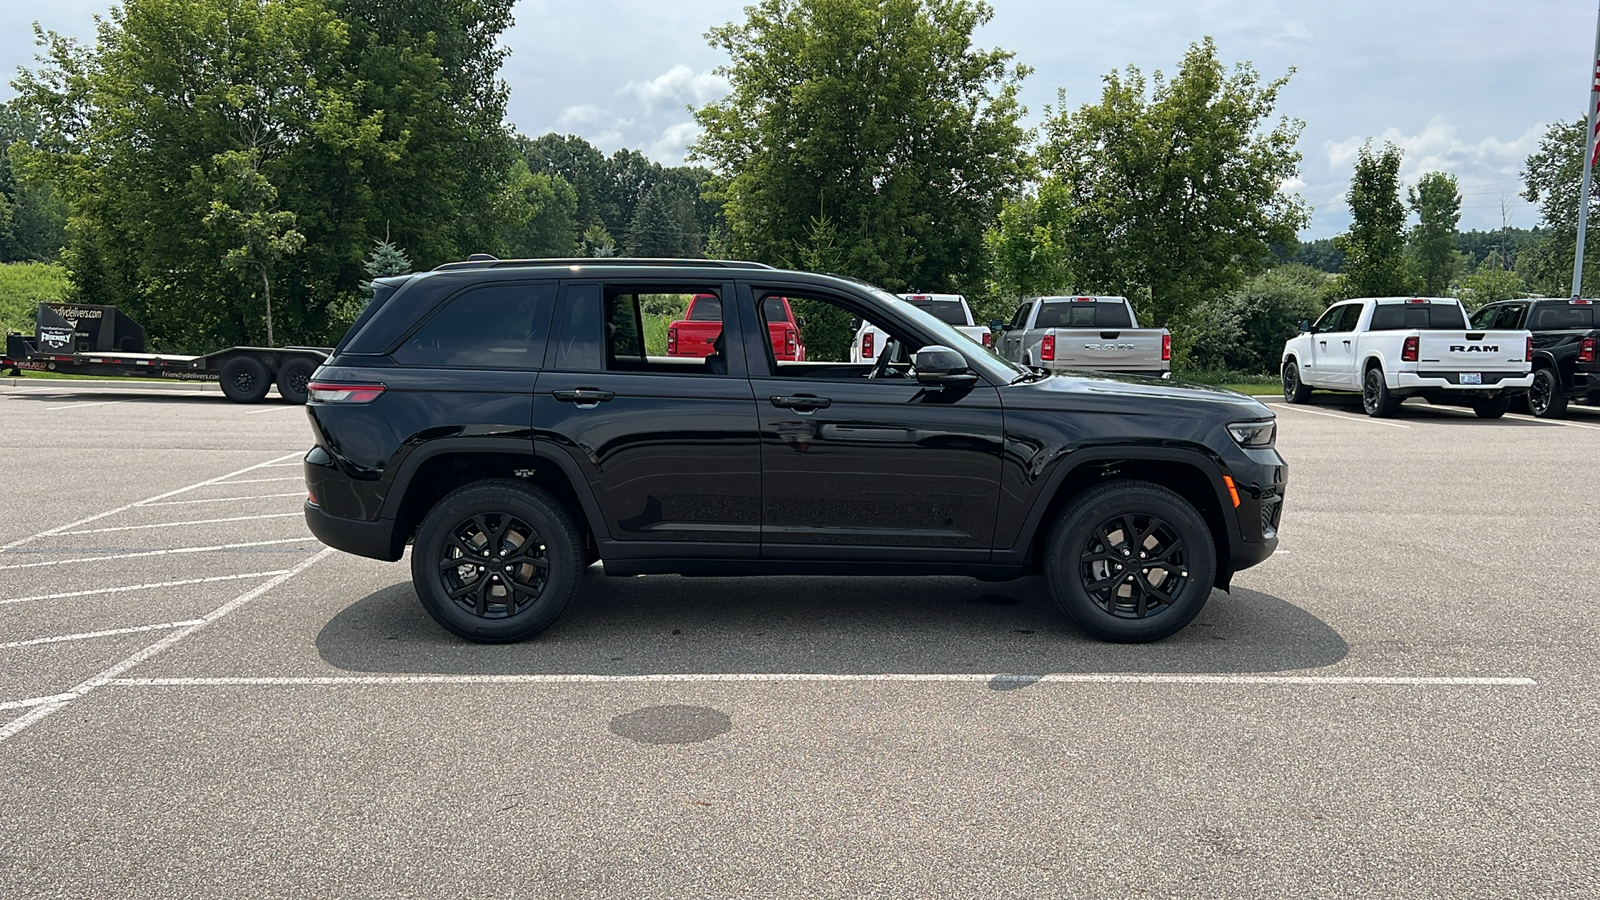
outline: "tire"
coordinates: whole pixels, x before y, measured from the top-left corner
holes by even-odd
[[[1106,641],[1133,643],[1157,641],[1182,629],[1200,612],[1209,597],[1215,574],[1215,542],[1200,513],[1177,493],[1151,482],[1115,481],[1090,490],[1062,512],[1048,535],[1045,550],[1045,575],[1052,598],[1067,617],[1091,635]],[[1145,570],[1123,564],[1136,558],[1141,546],[1152,553],[1166,552],[1165,565],[1150,566],[1165,573],[1153,582]]]
[[[411,558],[413,585],[425,609],[441,626],[460,637],[479,643],[506,643],[527,640],[549,627],[570,603],[584,570],[582,537],[567,510],[547,492],[511,479],[491,479],[465,486],[441,498],[424,517],[416,535]],[[511,560],[505,569],[511,588],[486,566],[465,562],[452,566],[451,560]]]
[[[233,402],[247,404],[257,403],[265,397],[271,385],[271,380],[263,364],[252,357],[238,356],[225,363],[220,372],[220,383],[223,393]]]
[[[1503,394],[1495,397],[1473,401],[1472,407],[1477,417],[1485,419],[1497,419],[1503,417],[1509,409],[1511,397]]]
[[[302,359],[291,359],[282,366],[277,374],[276,383],[280,396],[287,402],[299,405],[306,404],[308,393],[307,386],[316,367],[315,363]]]
[[[1299,379],[1297,361],[1291,358],[1283,363],[1282,378],[1283,391],[1286,402],[1293,404],[1303,404],[1308,402],[1312,390]]]
[[[1362,397],[1364,411],[1372,418],[1386,418],[1394,416],[1398,409],[1401,401],[1388,390],[1382,368],[1374,365],[1366,371],[1363,381]]]
[[[1541,418],[1562,418],[1567,411],[1568,399],[1554,370],[1549,368],[1543,368],[1535,371],[1533,382],[1526,395],[1526,402],[1532,415]]]

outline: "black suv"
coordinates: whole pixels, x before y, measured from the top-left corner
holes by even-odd
[[[998,581],[1042,572],[1059,607],[1088,632],[1115,641],[1153,641],[1179,630],[1199,612],[1212,589],[1273,553],[1286,478],[1271,411],[1242,394],[1140,378],[1044,371],[1004,361],[944,322],[887,292],[851,280],[739,262],[603,259],[507,261],[478,259],[375,283],[373,299],[310,383],[308,410],[317,443],[305,457],[307,524],[325,544],[360,556],[399,561],[410,542],[414,587],[428,611],[444,628],[475,642],[526,640],[552,624],[597,559],[607,574],[753,575],[758,574],[963,575]],[[691,301],[720,310],[721,332],[682,342],[671,324]],[[852,338],[865,322],[886,335],[874,358],[851,362]]]

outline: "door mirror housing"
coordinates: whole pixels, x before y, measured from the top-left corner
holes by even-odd
[[[1297,328],[1300,333],[1309,333],[1311,330],[1311,324],[1309,320],[1305,319],[1301,319],[1297,324]]]
[[[996,318],[989,321],[989,328],[992,333],[997,334],[1008,330],[1008,323],[1000,319]]]
[[[977,381],[977,375],[972,372],[965,357],[954,349],[941,345],[929,345],[917,351],[912,358],[917,380],[920,384],[933,385],[970,384]]]

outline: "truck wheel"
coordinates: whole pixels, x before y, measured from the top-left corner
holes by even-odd
[[[280,396],[289,403],[301,405],[306,404],[308,393],[307,387],[316,366],[308,360],[292,359],[284,364],[278,372],[276,383]]]
[[[1384,374],[1380,367],[1374,366],[1365,372],[1362,395],[1364,411],[1371,417],[1385,418],[1394,416],[1401,402],[1400,398],[1394,397],[1387,387]]]
[[[1553,369],[1543,368],[1535,371],[1533,381],[1526,396],[1529,409],[1534,416],[1541,418],[1559,418],[1565,415],[1568,404],[1568,400]]]
[[[1501,394],[1495,397],[1477,400],[1473,402],[1472,407],[1477,417],[1487,419],[1497,419],[1504,416],[1510,407],[1510,399],[1508,395]]]
[[[1286,402],[1293,404],[1303,404],[1309,401],[1311,390],[1300,379],[1298,375],[1298,365],[1294,359],[1285,360],[1282,371],[1282,379],[1283,391]]]
[[[425,609],[445,629],[472,642],[505,643],[529,639],[547,628],[570,603],[584,569],[582,537],[565,508],[545,491],[511,479],[491,479],[470,484],[443,497],[425,516],[416,535],[411,557],[413,585]]]
[[[220,385],[225,395],[235,403],[253,404],[263,399],[271,386],[271,379],[262,363],[251,357],[238,356],[233,358],[222,367],[220,374]]]
[[[1206,604],[1214,581],[1215,549],[1212,536],[1198,511],[1175,492],[1151,482],[1117,481],[1092,489],[1063,511],[1047,538],[1044,566],[1049,590],[1058,607],[1076,624],[1099,639],[1118,642],[1150,642],[1169,636],[1186,626]]]

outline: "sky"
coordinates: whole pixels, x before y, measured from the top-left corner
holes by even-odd
[[[1597,4],[1550,0],[1347,0],[1331,3],[1233,0],[991,0],[994,17],[973,36],[976,46],[1005,48],[1035,71],[1022,83],[1027,125],[1036,126],[1062,90],[1068,108],[1098,100],[1104,74],[1129,65],[1173,73],[1188,46],[1210,35],[1226,65],[1249,61],[1267,80],[1295,70],[1279,101],[1279,113],[1304,121],[1300,178],[1288,186],[1314,209],[1302,239],[1327,238],[1348,228],[1349,213],[1344,200],[1357,150],[1367,140],[1392,142],[1405,152],[1401,180],[1409,185],[1428,170],[1456,174],[1463,194],[1462,230],[1535,226],[1538,211],[1519,196],[1521,168],[1547,126],[1585,114],[1596,23]],[[667,165],[679,163],[697,131],[687,107],[716,100],[728,87],[716,70],[728,60],[703,37],[714,26],[742,19],[746,0],[557,0],[520,0],[503,42],[512,51],[502,74],[510,89],[508,121],[531,137],[553,131],[580,135],[608,153],[627,146]],[[56,0],[46,5],[0,0],[0,72],[34,65],[32,23],[78,38],[93,39],[93,17],[109,8],[106,0]],[[0,87],[0,100],[15,94],[9,87]]]

